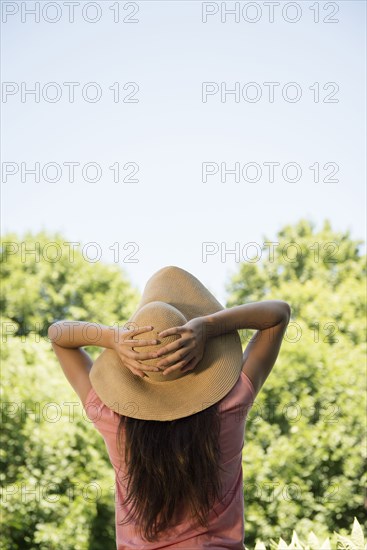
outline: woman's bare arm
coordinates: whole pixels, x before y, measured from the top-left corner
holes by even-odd
[[[211,337],[218,336],[224,333],[247,328],[258,329],[247,346],[243,356],[243,371],[252,382],[257,394],[274,364],[278,354],[284,333],[289,322],[291,311],[289,303],[279,300],[267,300],[260,302],[255,302],[222,310],[206,316],[198,317],[189,321],[181,327],[174,327],[161,331],[158,335],[159,339],[175,334],[179,334],[180,338],[160,348],[157,353],[159,359],[157,366],[163,369],[165,373],[180,369],[184,371],[194,369],[202,357],[206,340]]]
[[[249,303],[222,310],[212,314],[203,317],[207,332],[207,337],[217,336],[234,330],[248,329],[254,329],[263,330],[276,325],[281,322],[290,317],[291,309],[287,302],[280,300],[266,300],[262,301]]]
[[[78,395],[83,405],[92,386],[89,379],[89,374],[93,361],[89,354],[83,349],[83,346],[98,346],[111,348],[113,340],[113,328],[95,323],[90,323],[82,321],[75,321],[61,320],[52,324],[48,329],[48,336],[51,341],[52,347],[57,357],[65,376],[74,390]]]
[[[249,328],[257,330],[247,345],[243,355],[243,365],[242,370],[251,381],[257,395],[271,371],[277,359],[283,339],[291,314],[291,309],[288,303],[280,300],[265,300],[265,301],[249,303],[217,312],[204,318],[205,329],[208,337],[219,335],[229,331]]]

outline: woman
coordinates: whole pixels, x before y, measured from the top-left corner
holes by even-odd
[[[276,361],[291,312],[289,304],[280,300],[266,300],[225,309],[199,280],[187,271],[176,266],[167,266],[154,273],[146,284],[141,301],[135,313],[124,327],[109,327],[91,323],[59,321],[50,326],[48,334],[66,377],[80,398],[88,416],[104,439],[116,479],[116,542],[118,550],[134,548],[144,549],[181,548],[244,549],[244,513],[242,465],[242,452],[247,414]],[[237,329],[257,329],[243,353]],[[82,348],[88,345],[98,345],[106,349],[93,361]]]

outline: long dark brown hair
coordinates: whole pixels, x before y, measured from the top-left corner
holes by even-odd
[[[117,435],[118,453],[122,456],[123,429],[125,426],[125,446],[124,450],[127,484],[127,494],[124,504],[132,503],[130,512],[122,524],[135,520],[140,530],[140,536],[151,542],[156,541],[160,532],[172,526],[170,522],[180,506],[190,509],[192,517],[199,521],[200,526],[208,527],[208,515],[213,503],[221,497],[220,463],[220,448],[219,444],[220,418],[218,412],[218,402],[211,406],[190,416],[170,421],[158,421],[137,419],[121,415]]]

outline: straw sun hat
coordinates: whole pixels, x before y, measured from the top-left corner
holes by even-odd
[[[162,372],[143,371],[146,376],[140,377],[134,374],[123,364],[115,350],[107,348],[97,357],[90,371],[90,381],[96,393],[104,404],[117,413],[138,419],[166,421],[185,417],[206,409],[225,397],[238,380],[242,367],[242,346],[237,330],[217,336],[209,337],[206,341],[203,357],[193,370],[185,372],[178,370],[163,376]],[[125,325],[129,329],[147,326],[154,326],[152,331],[136,335],[137,339],[156,339],[158,333],[168,328],[185,325],[191,319],[208,315],[224,309],[218,301],[198,279],[184,269],[174,266],[167,266],[158,270],[148,279],[140,302],[136,311]],[[155,351],[181,337],[177,334],[158,339],[162,344],[138,347],[135,351],[148,352]],[[153,367],[164,356],[141,361]]]

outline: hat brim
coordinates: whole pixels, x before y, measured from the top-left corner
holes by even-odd
[[[139,419],[148,419],[160,421],[177,419],[194,414],[211,406],[224,397],[233,387],[239,378],[242,367],[242,346],[237,332],[231,332],[224,335],[212,338],[207,341],[205,356],[195,369],[174,380],[155,381],[146,377],[142,378],[134,374],[126,367],[122,363],[116,352],[110,349],[105,349],[94,363],[90,373],[90,380],[98,396],[108,407],[119,414]]]
[[[243,355],[241,342],[237,331],[231,331],[218,336],[207,338],[204,356],[193,371],[189,371],[178,378],[171,380],[153,380],[147,376],[143,378],[136,375],[123,365],[117,353],[111,349],[106,349],[96,358],[89,375],[91,383],[98,396],[109,408],[122,415],[145,420],[172,420],[194,414],[209,407],[221,399],[231,390],[238,379],[242,368]],[[176,266],[166,266],[154,273],[146,283],[142,297],[134,316],[146,304],[156,301],[164,302],[170,304],[180,311],[187,320],[208,315],[224,309],[220,303],[204,285],[193,275],[187,271]]]

